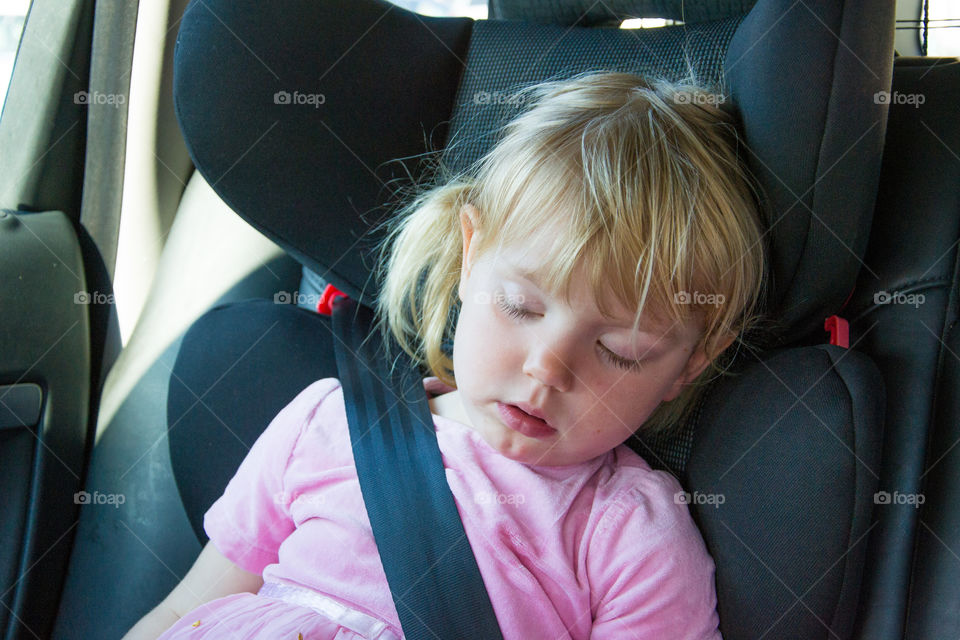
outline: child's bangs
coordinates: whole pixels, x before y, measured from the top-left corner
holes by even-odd
[[[748,187],[728,140],[727,116],[670,99],[670,94],[629,81],[626,86],[596,86],[598,108],[586,111],[572,97],[558,94],[535,106],[507,128],[505,137],[482,161],[471,197],[479,210],[487,244],[480,242],[480,250],[497,249],[497,245],[550,247],[532,258],[547,294],[569,301],[571,281],[579,269],[593,292],[598,308],[606,317],[621,319],[624,308],[633,314],[633,327],[677,331],[694,322],[702,327],[704,343],[738,328],[740,314],[750,315],[761,284],[762,258],[754,240],[760,231],[748,214],[753,208]]]
[[[703,138],[676,121],[654,100],[640,113],[625,110],[586,124],[581,143],[583,208],[591,222],[589,241],[583,246],[583,260],[601,310],[606,313],[607,296],[636,311],[633,328],[652,325],[662,330],[677,331],[692,322],[700,326],[704,342],[734,326],[739,312],[750,304],[748,290],[759,279],[759,269],[746,257],[756,254],[742,239],[755,233],[735,211],[751,211],[746,188],[734,181],[714,176],[723,175],[717,160],[705,151]]]
[[[592,235],[588,221],[592,213],[584,210],[580,189],[580,177],[559,156],[529,147],[520,152],[493,159],[473,196],[480,211],[483,240],[478,248],[480,252],[497,251],[507,247],[523,247],[542,242],[551,248],[548,255],[531,257],[538,278],[549,295],[569,299],[570,282],[584,248]]]
[[[555,149],[529,138],[519,145],[505,144],[490,157],[472,195],[480,212],[486,243],[482,242],[479,251],[496,250],[504,246],[521,246],[543,240],[551,247],[549,255],[537,256],[537,276],[549,294],[568,301],[574,271],[582,269],[602,314],[613,319],[616,305],[634,311],[633,326],[672,328],[687,324],[695,312],[694,305],[684,304],[684,293],[705,289],[691,252],[696,245],[690,223],[696,188],[678,189],[678,173],[650,170],[676,161],[670,148],[655,144],[640,153],[644,140],[623,146],[600,140],[585,146],[580,136],[563,142],[553,138]],[[628,179],[610,180],[629,166]],[[606,131],[608,136],[619,135],[617,131]]]
[[[633,311],[633,328],[656,329],[673,334],[697,315],[695,306],[685,303],[685,292],[705,287],[702,269],[698,269],[696,257],[691,254],[695,244],[687,240],[691,230],[677,220],[687,217],[684,211],[650,211],[651,204],[618,184],[621,193],[613,194],[594,191],[597,197],[592,208],[595,219],[605,218],[604,222],[596,224],[582,250],[581,261],[588,281],[595,292],[598,308],[606,317],[613,317],[615,305]]]

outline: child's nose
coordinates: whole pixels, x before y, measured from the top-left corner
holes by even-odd
[[[542,384],[564,392],[570,390],[573,380],[573,374],[571,369],[567,364],[571,362],[569,351],[560,341],[548,341],[541,338],[528,352],[523,367],[523,373],[535,379]]]

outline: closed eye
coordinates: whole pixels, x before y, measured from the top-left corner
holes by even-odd
[[[630,371],[639,371],[642,367],[642,361],[633,360],[621,357],[611,351],[602,344],[598,342],[601,354],[610,363],[620,368]]]
[[[507,303],[504,298],[497,296],[497,304],[504,313],[517,319],[521,319],[534,314],[525,309]]]
[[[598,341],[598,345],[603,358],[613,365],[628,371],[638,371],[642,369],[642,362],[621,357],[610,350]],[[498,297],[497,302],[498,307],[507,315],[519,320],[534,315],[533,313],[521,307],[515,306],[507,303],[505,299]]]

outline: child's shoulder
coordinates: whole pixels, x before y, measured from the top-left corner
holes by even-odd
[[[332,399],[339,396],[339,402],[342,403],[343,392],[339,378],[329,377],[317,380],[306,387],[298,394],[291,404],[309,405],[316,406],[325,401],[330,395]],[[434,376],[423,378],[424,391],[430,396],[440,395],[456,389],[444,383]]]
[[[301,391],[299,395],[310,395],[321,400],[334,391],[341,388],[341,384],[338,378],[334,377],[327,377],[315,381]]]
[[[342,391],[340,381],[336,378],[331,377],[316,380],[298,393],[296,397],[288,404],[287,409],[301,414],[305,414],[308,419],[322,406],[330,401],[335,401],[338,394],[342,399]]]
[[[285,406],[276,419],[287,424],[290,429],[297,429],[303,434],[330,433],[329,429],[324,427],[330,425],[331,421],[340,422],[339,417],[343,414],[343,421],[345,425],[345,412],[343,408],[343,397],[340,381],[336,378],[323,378],[312,383],[302,390]]]
[[[628,519],[650,531],[671,529],[680,524],[685,525],[691,520],[687,506],[687,497],[675,476],[666,471],[654,469],[640,456],[624,444],[613,450],[611,457],[611,467],[613,471],[607,479],[600,494],[604,497],[606,512],[603,519],[608,526],[623,522]]]
[[[303,438],[315,445],[321,440],[325,442],[330,441],[342,441],[349,438],[349,430],[346,413],[346,402],[340,380],[333,376],[315,381],[299,392],[281,412],[278,418],[287,423],[295,423]],[[429,394],[446,392],[452,389],[435,378],[426,378],[424,382],[425,391]]]
[[[315,381],[299,392],[280,413],[275,420],[281,423],[279,427],[293,440],[288,464],[295,468],[305,464],[304,470],[314,468],[318,459],[318,454],[322,452],[322,461],[329,466],[344,466],[352,460],[352,454],[342,388],[339,379],[330,377]]]

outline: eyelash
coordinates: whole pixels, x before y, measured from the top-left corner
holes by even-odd
[[[642,362],[623,358],[612,352],[601,344],[600,351],[604,358],[613,365],[629,371],[639,371],[642,367]],[[498,298],[497,303],[501,310],[507,315],[519,320],[531,315],[530,312],[522,308],[507,304],[504,300]]]

